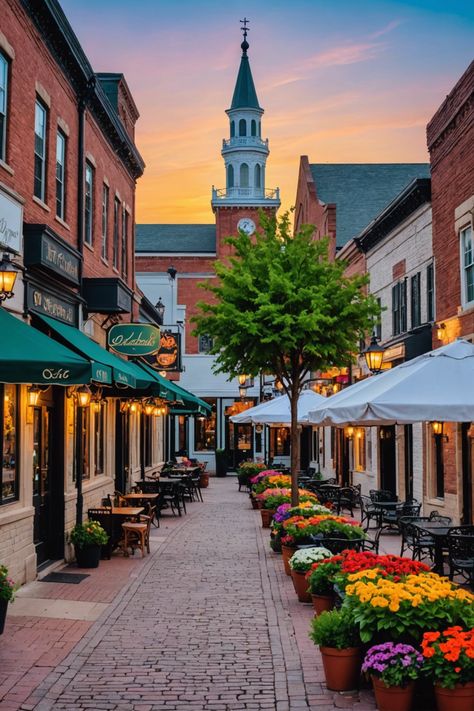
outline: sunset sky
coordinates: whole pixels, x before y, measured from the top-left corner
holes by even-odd
[[[214,0],[59,0],[95,71],[124,72],[141,115],[137,124],[136,141],[147,167],[137,186],[137,222],[182,223],[212,223],[214,219],[210,206],[211,186],[225,187],[224,165],[220,153],[222,138],[228,136],[228,120],[224,112],[230,105],[241,55],[240,18],[250,18],[249,57],[260,104],[265,109],[261,137],[269,137],[271,153],[267,165],[266,188],[281,187],[283,209],[294,203],[300,154],[307,154],[312,162],[427,162],[425,125],[473,58],[474,3],[460,0],[431,1],[329,0],[254,0],[225,2]]]

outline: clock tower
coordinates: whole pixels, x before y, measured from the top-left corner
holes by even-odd
[[[239,228],[251,235],[258,227],[258,210],[262,210],[274,216],[280,205],[279,188],[269,190],[265,188],[265,175],[266,161],[269,154],[268,139],[262,140],[261,121],[264,111],[259,104],[253,80],[248,56],[247,27],[248,20],[244,17],[242,31],[243,31],[242,54],[239,70],[230,108],[226,112],[229,119],[229,138],[223,140],[221,153],[225,163],[225,188],[220,189],[212,188],[212,209],[216,216],[216,250],[218,258],[224,257],[230,248],[222,242],[226,236],[236,235]]]

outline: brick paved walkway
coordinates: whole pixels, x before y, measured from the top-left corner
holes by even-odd
[[[101,577],[116,574],[119,566],[136,566],[133,580],[129,570],[123,588],[100,618],[86,630],[84,636],[45,679],[38,675],[36,688],[17,708],[27,711],[102,709],[129,711],[292,711],[346,708],[364,711],[375,708],[371,694],[365,690],[356,698],[328,692],[325,687],[319,654],[308,638],[308,631],[313,612],[311,606],[298,603],[290,579],[284,574],[281,558],[269,550],[268,531],[261,529],[259,512],[251,511],[246,494],[238,493],[235,478],[212,479],[203,504],[192,504],[186,517],[172,520],[170,531],[155,530],[154,553],[142,562],[126,559],[103,561],[99,569]],[[80,583],[75,588],[69,595],[79,595]],[[7,711],[14,708],[11,698]]]

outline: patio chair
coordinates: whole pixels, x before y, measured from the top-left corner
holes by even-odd
[[[452,521],[451,517],[439,514],[439,512],[435,510],[434,510],[430,512],[429,518],[430,520],[445,524],[446,526],[450,526]]]
[[[397,534],[401,533],[399,525],[400,518],[405,517],[415,517],[419,516],[421,508],[421,503],[414,503],[411,501],[399,503],[393,508],[386,510],[382,508],[379,520],[380,527],[376,535],[377,541],[382,533],[385,532],[391,531]]]
[[[366,531],[370,529],[370,524],[371,520],[376,521],[376,528],[378,526],[379,516],[379,511],[373,504],[372,500],[367,496],[361,494],[359,497],[359,502],[361,513],[361,519],[360,523],[362,528]]]
[[[467,579],[471,588],[474,588],[474,525],[464,525],[451,528],[446,536],[448,551],[449,575],[451,581],[456,573]]]
[[[413,560],[415,558],[414,551],[416,544],[419,530],[412,527],[409,525],[416,522],[429,521],[430,517],[412,516],[401,516],[398,521],[401,537],[401,543],[400,556],[404,555],[405,551],[411,551]]]
[[[377,490],[371,489],[373,490],[369,490],[369,495],[372,502],[376,502],[393,501],[397,498],[390,490],[385,490],[381,489]]]
[[[337,495],[336,508],[337,514],[340,514],[345,508],[353,517],[353,509],[357,504],[360,496],[358,490],[353,487],[349,486],[347,487],[342,487],[337,491],[338,497]]]
[[[150,537],[150,531],[152,518],[148,515],[142,514],[138,522],[126,522],[122,523],[122,529],[124,534],[123,545],[123,549],[126,556],[128,556],[128,548],[131,548],[133,556],[136,548],[140,549],[144,558],[145,554],[145,549],[150,554],[150,547],[149,543]]]

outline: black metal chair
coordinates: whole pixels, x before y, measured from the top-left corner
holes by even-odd
[[[401,534],[399,523],[400,518],[405,517],[415,517],[419,516],[421,508],[421,503],[415,503],[412,501],[396,504],[393,508],[381,509],[379,521],[380,526],[376,535],[377,541],[382,533],[385,532],[391,531],[397,534]]]
[[[412,516],[400,516],[398,523],[401,536],[401,543],[400,556],[404,555],[405,551],[411,551],[412,557],[415,560],[415,550],[419,536],[419,529],[415,528],[411,525],[417,522],[430,521],[430,517]],[[434,543],[431,538],[431,542],[434,546]]]
[[[364,544],[364,538],[349,539],[332,537],[325,537],[317,538],[315,537],[314,545],[319,545],[324,547],[331,551],[335,555],[336,555],[347,549],[359,551],[361,550]]]
[[[449,576],[451,581],[456,573],[467,579],[471,588],[474,588],[474,525],[464,525],[462,526],[454,527],[449,530],[446,537],[448,550]]]
[[[429,516],[429,520],[434,521],[445,524],[446,526],[450,526],[452,522],[452,518],[451,517],[439,514],[439,512],[435,510],[432,510]]]
[[[369,495],[372,502],[376,502],[393,501],[398,498],[389,490],[385,490],[381,489],[377,490],[371,489],[373,490],[369,490]]]
[[[366,531],[371,528],[370,524],[371,520],[376,522],[376,528],[378,525],[380,512],[378,508],[374,506],[372,501],[370,497],[361,494],[359,497],[359,502],[361,513],[361,527]]]
[[[350,487],[342,487],[338,490],[337,494],[336,507],[337,514],[340,514],[344,509],[348,511],[352,517],[353,515],[353,509],[357,504],[359,500],[360,495],[357,489],[353,487],[349,486]]]

